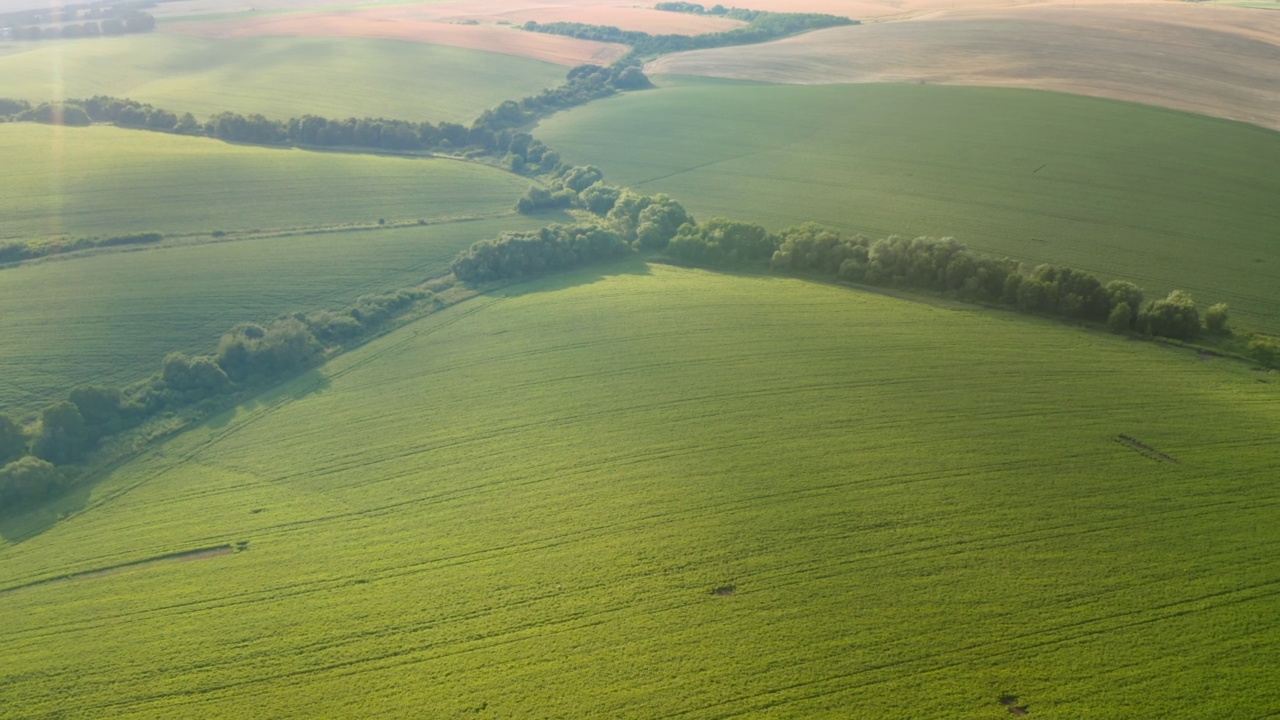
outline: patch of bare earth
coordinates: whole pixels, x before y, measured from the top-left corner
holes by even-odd
[[[1189,3],[1085,5],[1078,7],[1046,5],[940,14],[925,18],[825,30],[766,44],[697,51],[662,57],[649,65],[648,72],[699,75],[795,84],[905,82],[1032,88],[1132,101],[1248,122],[1280,130],[1280,13]]]

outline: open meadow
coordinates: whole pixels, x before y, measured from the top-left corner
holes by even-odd
[[[209,353],[221,335],[238,322],[262,322],[283,314],[343,307],[362,294],[382,292],[408,286],[448,272],[451,259],[470,244],[507,230],[538,228],[549,219],[516,217],[397,228],[284,236],[118,252],[32,263],[0,271],[0,337],[16,339],[0,344],[0,409],[16,417],[25,417],[62,398],[70,388],[91,384],[121,386],[155,373],[168,352]]]
[[[1002,313],[951,308],[790,279],[728,275],[633,263],[511,287],[418,321],[161,445],[45,511],[70,515],[41,534],[22,538],[22,521],[4,522],[0,572],[5,710],[25,718],[262,717],[999,718],[1020,707],[1035,717],[1264,717],[1279,713],[1280,502],[1274,472],[1280,460],[1280,376],[1191,352]],[[183,560],[128,564],[197,549]]]
[[[384,156],[238,145],[211,139],[109,127],[68,128],[28,123],[0,124],[0,153],[10,162],[0,179],[0,240],[145,232],[191,234],[273,228],[316,228],[336,225],[402,221],[490,217],[512,214],[516,199],[530,186],[530,180],[491,167],[448,159]]]
[[[559,65],[481,51],[390,40],[314,37],[261,37],[210,39],[158,32],[145,35],[56,42],[12,43],[0,53],[0,96],[40,101],[87,97],[98,94],[126,97],[179,113],[190,112],[202,120],[218,112],[259,113],[276,120],[312,114],[333,118],[382,117],[418,121],[469,123],[484,110],[511,98],[534,94],[563,80],[564,69]]]
[[[613,184],[672,194],[701,220],[715,215],[760,222],[774,229],[810,220],[875,237],[891,234],[953,236],[972,248],[1033,263],[1059,263],[1138,283],[1152,296],[1177,288],[1187,290],[1202,303],[1227,302],[1240,325],[1280,331],[1280,250],[1275,229],[1280,225],[1280,134],[1252,126],[1128,103],[1027,90],[904,85],[787,86],[664,77],[660,89],[604,100],[543,121],[536,135],[573,163],[598,165]]]

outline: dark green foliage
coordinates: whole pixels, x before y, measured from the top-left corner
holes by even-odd
[[[727,8],[722,5],[718,4],[709,9],[698,3],[684,2],[659,2],[653,7],[657,10],[703,15],[717,16],[749,22],[753,21],[758,17],[767,13],[760,11],[738,8]]]
[[[7,514],[13,510],[21,508],[55,495],[67,485],[67,477],[49,462],[32,456],[26,456],[14,461],[0,466],[0,514]]]
[[[594,41],[629,45],[638,56],[652,56],[683,51],[759,43],[817,29],[858,24],[858,21],[839,16],[811,13],[776,13],[719,9],[723,12],[710,14],[749,21],[747,26],[721,32],[693,36],[672,34],[664,35],[651,35],[645,32],[624,30],[611,26],[602,26],[571,22],[557,22],[542,24],[530,20],[523,27],[527,31],[559,35]]]
[[[41,416],[40,429],[32,444],[32,454],[41,459],[56,464],[65,464],[81,460],[91,448],[91,437],[84,419],[75,405],[67,401],[63,401],[45,409]]]
[[[700,226],[690,223],[683,225],[667,247],[668,254],[673,258],[685,263],[718,267],[762,267],[767,263],[779,246],[778,238],[758,224],[733,221],[723,218],[713,218]]]
[[[664,194],[658,194],[637,215],[634,220],[635,234],[634,242],[638,248],[646,250],[659,250],[665,248],[682,226],[693,221],[681,204]]]
[[[103,437],[111,435],[136,424],[143,414],[143,408],[133,404],[127,400],[119,389],[93,386],[87,386],[72,390],[68,399],[76,407],[84,421],[90,438],[95,441]]]
[[[1250,340],[1246,351],[1249,356],[1264,366],[1271,368],[1280,367],[1280,338],[1264,336],[1255,336]]]
[[[602,182],[597,182],[584,190],[579,195],[579,201],[582,206],[593,214],[604,217],[612,210],[622,193],[621,189],[607,185]]]
[[[0,414],[0,465],[3,465],[19,457],[25,453],[27,448],[27,439],[20,426],[11,419],[8,415]]]
[[[192,357],[176,352],[168,355],[162,364],[161,377],[170,404],[190,404],[226,392],[230,385],[229,377],[222,367],[209,356],[200,356]]]
[[[36,244],[31,244],[20,241],[11,241],[0,244],[0,263],[16,262],[41,257],[97,247],[105,247],[125,245],[158,243],[165,237],[158,233],[138,233],[104,238],[92,237],[74,238]]]
[[[516,210],[522,214],[529,214],[545,209],[566,208],[571,206],[576,199],[576,194],[569,190],[562,188],[554,191],[538,186],[531,186],[527,192],[517,201]]]
[[[7,98],[0,98],[0,117],[15,116],[31,108],[30,104],[26,100]]]
[[[1135,313],[1130,305],[1126,303],[1118,303],[1112,308],[1105,325],[1107,329],[1113,332],[1121,334],[1129,332],[1133,327],[1135,317]]]
[[[603,180],[603,173],[597,167],[589,166],[575,166],[566,171],[562,178],[563,185],[579,193],[596,183]]]
[[[452,269],[455,276],[465,282],[488,282],[502,280],[517,280],[621,257],[631,253],[630,245],[616,232],[598,225],[577,224],[573,225],[553,225],[534,232],[505,232],[496,239],[478,242],[462,253],[453,261]]]
[[[92,121],[89,115],[80,106],[70,103],[43,103],[20,113],[17,117],[17,120],[54,125],[73,126],[89,126]]]
[[[1192,298],[1184,291],[1174,290],[1166,298],[1147,303],[1138,314],[1135,324],[1138,330],[1147,334],[1185,340],[1194,339],[1199,334],[1201,327],[1199,315]]]
[[[823,275],[849,281],[864,281],[869,259],[869,241],[862,237],[845,239],[834,231],[811,222],[785,229],[779,233],[780,246],[771,257],[770,266],[774,271]]]
[[[1224,303],[1219,303],[1210,307],[1205,313],[1203,318],[1205,330],[1212,334],[1221,335],[1230,335],[1229,322],[1229,307]]]
[[[320,352],[320,344],[306,324],[294,316],[277,320],[264,327],[251,323],[242,323],[221,338],[214,361],[230,380],[241,383],[273,380],[300,369],[311,362]]]

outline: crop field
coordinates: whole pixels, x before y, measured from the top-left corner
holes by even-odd
[[[896,82],[1033,88],[1131,101],[1249,122],[1280,130],[1280,96],[1271,90],[1280,83],[1280,13],[1261,15],[1254,11],[1181,2],[1136,5],[1030,6],[1002,9],[975,9],[966,3],[961,11],[935,14],[906,21],[878,23],[820,31],[761,45],[703,50],[664,56],[649,65],[650,72],[709,76],[796,84]]]
[[[36,102],[102,94],[129,98],[202,119],[218,112],[259,113],[278,120],[310,114],[328,117],[385,117],[418,121],[471,123],[482,111],[509,99],[534,94],[563,80],[564,69],[558,65],[481,51],[390,40],[351,38],[248,37],[216,40],[157,32],[138,36],[13,45],[10,52],[0,55],[0,97],[22,97]]]
[[[417,227],[328,233],[147,249],[140,252],[108,253],[53,262],[38,262],[0,271],[0,337],[16,339],[0,344],[0,411],[19,416],[38,413],[41,408],[64,397],[69,389],[86,384],[123,385],[155,373],[167,352],[211,353],[221,334],[238,322],[267,320],[286,313],[344,306],[360,295],[404,287],[447,272],[453,256],[472,243],[512,229],[531,229],[547,222],[547,218],[506,217]]]
[[[571,67],[586,63],[607,65],[627,54],[628,48],[622,45],[526,32],[506,25],[470,24],[418,19],[412,7],[375,8],[348,11],[259,15],[255,13],[243,17],[175,23],[166,28],[172,32],[214,39],[286,36],[378,39],[447,46],[494,53]]]
[[[1000,313],[956,309],[789,279],[724,275],[635,263],[518,286],[454,306],[347,354],[244,407],[170,440],[44,513],[0,524],[0,603],[5,711],[25,718],[294,717],[999,718],[1020,707],[1035,717],[1266,717],[1280,712],[1280,497],[1274,474],[1280,459],[1280,376],[1189,352]],[[42,516],[70,515],[38,534]]]
[[[527,189],[531,181],[498,169],[446,159],[409,158],[234,145],[215,140],[109,127],[65,128],[27,123],[0,125],[0,153],[9,162],[0,180],[0,239],[81,236],[148,231],[167,233],[203,233],[251,229],[317,227],[353,223],[498,216],[512,213],[516,199]]]
[[[1137,282],[1153,295],[1179,287],[1203,303],[1228,302],[1239,324],[1280,331],[1280,240],[1275,233],[1280,224],[1280,134],[1247,125],[1127,103],[1034,91],[910,85],[785,86],[664,78],[663,88],[597,102],[544,121],[536,134],[572,163],[598,165],[613,184],[672,194],[701,219],[717,215],[760,222],[774,229],[809,220],[877,238],[890,234],[953,236],[971,247],[1035,264],[1059,263]]]

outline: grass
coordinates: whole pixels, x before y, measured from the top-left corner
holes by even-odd
[[[891,234],[954,236],[971,247],[1033,263],[1059,263],[1137,282],[1154,295],[1176,288],[1189,290],[1200,303],[1228,302],[1239,324],[1280,332],[1280,286],[1274,281],[1280,262],[1280,174],[1280,134],[1242,124],[1121,102],[1025,90],[908,85],[776,86],[667,78],[663,88],[593,103],[544,121],[536,134],[572,163],[599,165],[614,184],[671,193],[699,217],[719,215],[760,222],[775,229],[810,220],[875,237]]]
[[[237,322],[266,320],[281,314],[343,306],[359,295],[407,286],[447,271],[452,258],[472,243],[511,229],[531,229],[547,222],[546,218],[505,217],[494,219],[403,228],[305,235],[149,249],[139,252],[113,253],[31,264],[0,270],[0,337],[14,339],[0,344],[0,409],[16,416],[33,415],[49,403],[64,398],[68,389],[85,384],[123,385],[156,372],[167,352],[211,353],[220,335]]]
[[[329,117],[380,117],[469,123],[483,111],[505,100],[532,94],[561,82],[565,69],[552,64],[491,53],[417,43],[365,39],[264,37],[216,40],[159,33],[137,36],[16,45],[0,57],[0,96],[22,97],[34,101],[103,94],[130,98],[180,113],[189,111],[201,119],[218,112],[259,113],[277,119],[313,114]]]
[[[43,534],[0,548],[0,587],[223,543],[249,542],[245,553],[159,564],[0,594],[6,706],[25,718],[333,716],[708,718],[1006,717],[1000,697],[1015,694],[1035,717],[1229,717],[1280,712],[1275,648],[1280,639],[1280,501],[1275,488],[1280,379],[1224,360],[1007,314],[954,309],[782,278],[732,276],[637,263],[606,273],[559,277],[463,303],[374,342],[236,411],[166,442],[50,512],[74,513]],[[1154,461],[1114,439],[1131,435],[1179,462]]]
[[[0,125],[0,152],[8,162],[0,183],[0,240],[70,235],[110,235],[133,232],[191,233],[276,228],[315,227],[352,223],[494,216],[513,212],[515,200],[529,187],[529,180],[493,168],[445,159],[409,158],[239,146],[214,140],[108,127],[62,128],[26,123]]]

